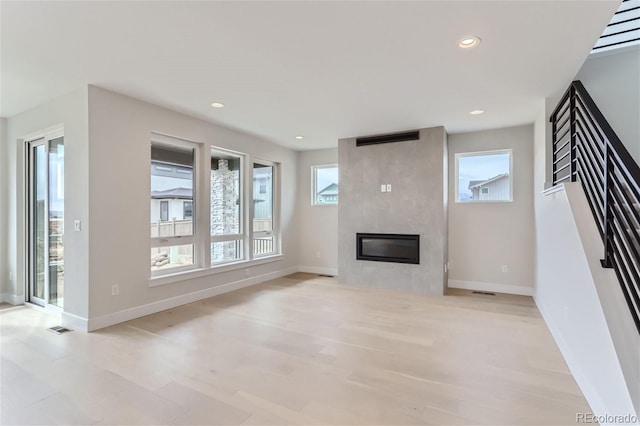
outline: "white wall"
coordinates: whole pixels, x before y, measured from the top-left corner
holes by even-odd
[[[54,126],[63,125],[65,137],[65,293],[63,323],[77,329],[93,329],[292,272],[297,270],[298,252],[297,219],[294,215],[297,171],[297,153],[264,140],[218,126],[108,91],[89,86],[7,119],[7,137],[1,139],[0,200],[3,249],[0,253],[2,293],[15,304],[24,301],[25,277],[25,225],[24,139]],[[166,134],[201,143],[204,153],[213,145],[246,153],[252,157],[277,162],[281,164],[281,224],[283,256],[274,262],[251,265],[247,275],[245,268],[200,276],[169,284],[150,287],[149,273],[150,243],[149,233],[150,147],[151,132]],[[72,232],[74,220],[82,220],[82,232]],[[111,286],[120,285],[120,296],[111,296]],[[10,272],[14,278],[13,283],[6,283]]]
[[[150,242],[149,236],[150,138],[152,132],[170,135],[202,144],[202,152],[206,155],[211,145],[245,153],[253,157],[281,163],[281,225],[284,259],[271,263],[250,267],[249,279],[270,278],[297,270],[298,260],[298,239],[294,212],[297,187],[297,154],[293,151],[252,136],[218,126],[153,105],[95,87],[89,86],[89,128],[90,150],[89,154],[91,191],[89,200],[91,219],[91,243],[89,249],[89,262],[91,289],[89,306],[90,328],[126,318],[134,314],[164,309],[174,303],[187,301],[214,294],[213,289],[247,279],[244,268],[151,287],[149,277]],[[120,296],[111,297],[111,287],[115,284],[120,285]],[[117,227],[112,225],[117,219]]]
[[[535,238],[533,204],[533,125],[449,135],[449,287],[520,294],[533,294],[534,280]],[[513,166],[513,201],[502,203],[455,203],[455,155],[459,153],[496,150],[511,149]],[[502,265],[507,265],[507,272],[502,272]]]
[[[575,79],[581,81],[602,112],[605,117],[635,160],[640,164],[640,46],[633,46],[629,48],[611,51],[598,55],[592,55],[585,62]]]
[[[296,213],[300,219],[299,223],[298,238],[300,271],[333,275],[337,275],[338,265],[338,205],[312,205],[312,177],[311,166],[334,164],[338,164],[338,148],[321,150],[305,151],[298,153],[298,187],[296,209]]]
[[[540,195],[537,201],[538,225],[542,231],[539,235],[537,287],[535,297],[538,306],[583,393],[596,414],[627,415],[637,413],[633,401],[638,401],[638,353],[640,346],[640,339],[622,298],[615,274],[612,270],[605,270],[599,265],[600,249],[594,253],[585,242],[585,233],[600,239],[579,183],[566,184],[567,188],[549,195]],[[628,356],[629,366],[634,367],[627,385],[616,349],[610,331],[610,325],[604,311],[611,309],[621,315],[627,315],[627,339],[625,344],[627,349],[635,348]],[[619,296],[613,305],[606,307],[606,299],[596,290],[600,286],[615,297],[615,292]],[[584,222],[591,228],[585,232]]]
[[[6,231],[8,210],[6,197],[7,191],[7,176],[5,176],[8,146],[7,135],[7,122],[6,118],[0,117],[0,302],[4,302],[10,300],[10,295],[9,276],[7,271],[6,246]]]
[[[568,192],[563,191],[544,195],[546,149],[548,137],[547,118],[556,103],[552,100],[546,103],[541,100],[534,130],[534,176],[536,236],[536,290],[534,298],[572,373],[596,415],[638,413],[640,398],[640,383],[638,379],[640,364],[640,339],[628,312],[613,271],[600,268],[599,261],[602,251],[602,244],[579,184],[572,184]]]
[[[7,150],[3,154],[6,159],[6,192],[7,202],[1,212],[7,212],[6,233],[7,274],[11,274],[14,278],[6,290],[15,303],[22,303],[24,299],[25,281],[25,199],[26,190],[25,181],[24,154],[25,138],[36,135],[53,126],[64,125],[65,149],[65,241],[65,294],[64,298],[65,310],[68,314],[84,317],[88,316],[88,304],[89,274],[88,266],[89,230],[89,215],[88,204],[89,188],[87,89],[83,88],[15,116],[8,118]],[[79,233],[72,232],[74,219],[80,219],[83,223],[83,231]]]

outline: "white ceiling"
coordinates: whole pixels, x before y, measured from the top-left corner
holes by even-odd
[[[94,84],[206,120],[259,135],[277,143],[300,150],[337,146],[337,138],[366,135],[441,125],[453,133],[533,122],[536,102],[563,89],[574,76],[618,6],[619,1],[476,1],[394,1],[184,2],[180,1],[102,2],[1,2],[1,60],[0,115],[9,117],[86,84]],[[456,46],[465,35],[477,35],[483,41],[476,49],[462,50]],[[480,108],[487,113],[473,117],[467,112]],[[217,100],[227,107],[216,110],[209,105]]]

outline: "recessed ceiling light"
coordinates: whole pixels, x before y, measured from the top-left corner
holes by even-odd
[[[475,109],[477,110],[470,111],[469,114],[474,115],[479,115],[485,113],[485,111],[481,109]]]
[[[217,102],[213,102],[211,105],[212,107],[217,108],[223,108],[225,105],[223,103]]]
[[[295,139],[301,140],[305,137],[298,135],[300,136],[296,136]]]
[[[480,38],[473,36],[469,37],[467,37],[463,39],[459,42],[459,47],[465,49],[472,48],[476,46],[481,42]]]

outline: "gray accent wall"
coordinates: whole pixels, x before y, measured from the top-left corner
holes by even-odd
[[[338,153],[340,168],[340,200],[338,212],[338,234],[339,256],[338,265],[339,283],[439,295],[446,293],[448,278],[444,268],[447,261],[447,172],[447,135],[443,127],[420,129],[420,140],[356,147],[356,138],[343,139],[339,140]],[[419,265],[356,260],[356,233],[420,234],[420,261]],[[381,184],[391,185],[391,192],[381,192]]]

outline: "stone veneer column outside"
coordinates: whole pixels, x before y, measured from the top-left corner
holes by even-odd
[[[239,209],[237,204],[239,197],[239,189],[236,184],[239,171],[229,170],[228,160],[224,159],[218,159],[218,170],[211,170],[211,235],[216,235],[235,234],[239,233]],[[236,241],[215,244],[212,253],[212,263],[236,259]]]

